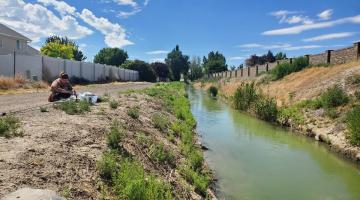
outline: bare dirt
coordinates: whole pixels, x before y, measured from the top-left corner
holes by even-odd
[[[47,112],[42,112],[38,109],[32,109],[14,114],[21,120],[21,128],[24,132],[24,137],[5,138],[0,136],[0,198],[9,193],[25,187],[52,190],[63,196],[67,193],[67,199],[100,199],[104,197],[101,191],[102,182],[95,164],[107,150],[106,135],[113,120],[118,120],[122,125],[126,135],[121,144],[130,155],[140,161],[146,171],[154,174],[161,179],[173,186],[175,197],[179,199],[203,199],[196,193],[194,188],[180,175],[176,169],[177,164],[182,162],[184,158],[180,153],[179,145],[180,141],[179,137],[170,142],[164,133],[155,128],[151,120],[154,113],[161,113],[170,120],[176,120],[174,116],[166,111],[163,104],[159,99],[155,99],[144,94],[117,93],[120,88],[106,87],[111,94],[111,99],[118,101],[120,106],[116,109],[111,109],[107,101],[91,107],[91,111],[81,115],[69,115],[60,110],[55,109],[50,105]],[[149,156],[149,145],[162,142],[165,148],[173,151],[175,156],[174,163],[157,164]],[[139,119],[132,119],[127,113],[128,109],[136,106],[140,109]],[[139,134],[145,135],[148,142],[139,142],[138,138]],[[127,89],[141,88],[147,85],[139,84],[135,86],[127,85]],[[97,90],[103,92],[102,88]]]

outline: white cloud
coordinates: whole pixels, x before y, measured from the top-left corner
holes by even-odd
[[[135,8],[136,7],[139,5],[133,0],[113,0],[114,2],[120,5],[130,6]]]
[[[303,39],[304,42],[312,42],[326,40],[342,38],[349,37],[355,35],[355,33],[353,32],[339,32],[341,33],[336,33],[326,34],[310,38]]]
[[[235,60],[243,60],[246,58],[241,56],[236,56],[235,57],[231,57],[228,59],[232,61]]]
[[[308,30],[318,29],[327,28],[342,24],[351,23],[360,24],[360,15],[359,15],[351,17],[343,18],[336,20],[324,22],[319,22],[311,24],[306,24],[290,27],[288,28],[276,29],[263,32],[262,35],[281,35],[298,34]]]
[[[150,0],[145,0],[144,2],[144,6],[147,6],[149,4]]]
[[[74,15],[76,11],[76,8],[71,6],[68,4],[62,1],[54,0],[36,0],[40,3],[41,3],[46,6],[54,6],[55,10],[56,10],[62,15],[64,15],[69,14]]]
[[[333,13],[333,9],[330,9],[326,10],[322,12],[317,15],[318,16],[320,20],[326,20],[330,19]]]
[[[305,45],[303,46],[292,46],[283,48],[283,50],[291,51],[294,50],[309,49],[320,48],[324,46],[316,45]]]
[[[313,19],[312,21],[308,16],[298,15],[294,15],[296,14],[303,13],[299,11],[298,11],[278,10],[280,11],[276,11],[269,14],[279,19],[279,23],[284,23],[293,24],[300,23],[309,24],[313,23]]]
[[[116,23],[111,23],[108,19],[101,17],[96,17],[91,11],[87,9],[83,9],[80,15],[78,16],[85,22],[99,31],[103,34],[105,35],[105,43],[110,47],[123,47],[125,46],[134,44],[134,43],[126,39],[126,32],[124,28],[120,25]]]
[[[152,51],[146,52],[146,54],[151,55],[168,54],[167,53],[169,52],[165,50],[155,50],[157,51]]]
[[[248,49],[255,48],[260,48],[265,50],[272,49],[280,49],[284,48],[289,47],[292,45],[285,43],[279,43],[271,45],[267,45],[254,43],[249,43],[251,44],[245,44],[237,46],[239,47]]]
[[[118,15],[118,16],[123,18],[127,18],[136,14],[142,11],[141,9],[137,8],[136,8],[133,10],[128,12],[126,11],[120,11]]]
[[[0,22],[10,27],[28,37],[35,42],[37,42],[42,38],[48,37],[50,35],[54,35],[67,36],[71,39],[77,39],[82,38],[89,35],[93,33],[93,31],[86,27],[79,24],[77,20],[72,16],[66,15],[59,17],[45,7],[39,4],[26,3],[22,0],[2,0],[0,8]]]

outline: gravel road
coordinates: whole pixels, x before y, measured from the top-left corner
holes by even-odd
[[[40,92],[27,93],[19,94],[14,94],[0,95],[0,114],[4,113],[15,112],[20,112],[28,109],[35,108],[49,104],[47,100],[50,93],[49,91],[42,91]],[[141,89],[152,86],[152,83],[142,82],[131,82],[127,83],[119,83],[101,84],[85,86],[75,87],[77,93],[88,91],[93,93],[97,95],[102,95],[106,93],[114,94],[120,91],[131,89]]]

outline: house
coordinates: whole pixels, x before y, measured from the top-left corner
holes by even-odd
[[[39,51],[29,45],[31,41],[30,39],[23,35],[0,23],[0,55],[4,55],[13,53],[15,52],[19,54],[32,55],[39,55]]]

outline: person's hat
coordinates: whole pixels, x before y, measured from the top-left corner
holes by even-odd
[[[61,72],[59,76],[61,79],[68,79],[69,77],[67,73],[63,72]]]

